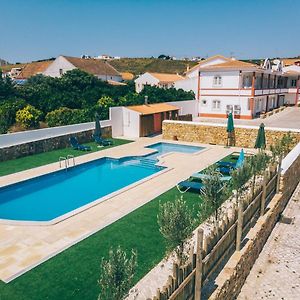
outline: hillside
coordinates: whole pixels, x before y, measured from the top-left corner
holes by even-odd
[[[175,73],[183,74],[187,70],[187,66],[191,67],[196,66],[197,62],[186,61],[174,60],[165,60],[154,58],[122,58],[119,60],[113,60],[108,62],[120,72],[129,72],[135,74],[133,75],[138,75],[147,72],[170,73]]]

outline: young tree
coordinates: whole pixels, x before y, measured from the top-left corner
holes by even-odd
[[[219,214],[221,205],[228,195],[228,194],[225,182],[221,180],[222,175],[219,171],[215,170],[216,169],[212,166],[207,169],[205,173],[207,176],[204,180],[203,178],[204,187],[200,190],[203,200],[205,204],[205,208],[209,211],[214,211],[214,216],[215,224],[216,226],[219,219]]]
[[[170,255],[174,249],[179,264],[183,265],[187,258],[186,251],[185,251],[189,246],[189,241],[188,239],[192,237],[193,231],[197,221],[193,217],[193,212],[187,205],[182,196],[180,199],[175,199],[175,201],[169,201],[164,204],[160,203],[159,212],[157,216],[157,220],[159,227],[161,233],[165,239],[167,244],[167,255]]]
[[[265,169],[269,160],[269,159],[268,155],[263,152],[259,152],[259,153],[251,157],[250,160],[251,173],[253,174],[252,189],[252,196],[254,196],[256,180],[257,176],[261,174]]]
[[[100,278],[98,282],[100,287],[100,292],[98,300],[122,300],[128,293],[133,283],[133,279],[137,265],[137,253],[133,249],[130,257],[127,256],[126,252],[122,250],[119,245],[116,250],[111,249],[109,252],[109,256],[106,261],[103,257],[100,265],[101,271]]]
[[[252,174],[251,173],[251,167],[249,163],[248,162],[244,162],[244,163],[241,167],[234,170],[231,174],[232,178],[231,181],[231,185],[233,190],[236,190],[236,195],[237,201],[238,201],[242,193],[246,188],[245,184],[250,178]]]
[[[282,147],[283,151],[283,155],[285,156],[290,152],[291,148],[292,145],[294,141],[294,137],[293,136],[292,137],[290,132],[289,132],[283,136],[281,140]]]

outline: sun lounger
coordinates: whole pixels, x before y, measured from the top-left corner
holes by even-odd
[[[108,146],[113,144],[112,141],[105,139],[102,138],[98,136],[93,135],[94,141],[98,144],[102,146]]]
[[[209,176],[209,175],[201,173],[195,173],[190,177],[197,179],[203,180],[204,178],[204,180],[210,177]],[[227,181],[231,179],[231,176],[221,176],[221,181]]]
[[[195,182],[186,180],[187,181],[183,181],[181,182],[177,185],[179,188],[183,188],[187,189],[183,192],[185,192],[191,189],[191,190],[195,190],[200,191],[204,186],[203,184],[199,182]]]
[[[76,137],[71,137],[70,140],[71,145],[73,148],[73,149],[77,150],[86,151],[90,151],[91,149],[91,147],[89,146],[79,144],[79,143]]]

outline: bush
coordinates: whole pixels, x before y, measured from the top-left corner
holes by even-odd
[[[89,110],[79,109],[71,109],[66,107],[62,107],[58,109],[50,112],[46,115],[46,121],[50,127],[60,126],[86,122],[91,121],[90,111]]]
[[[23,127],[27,129],[30,128],[36,128],[39,124],[40,119],[42,114],[42,112],[30,105],[28,105],[21,109],[16,112],[16,122],[20,123]]]
[[[3,103],[0,107],[0,134],[4,134],[7,133],[8,129],[15,123],[16,116],[16,112],[21,109],[25,107],[26,104],[24,100],[16,100],[14,101],[8,101]]]
[[[100,292],[98,300],[120,300],[125,298],[128,294],[128,292],[133,283],[133,280],[137,265],[137,253],[132,250],[130,258],[125,251],[124,252],[119,245],[116,250],[111,249],[109,252],[109,257],[106,261],[103,257],[100,266],[101,270],[101,274],[100,278],[98,282],[100,287]]]

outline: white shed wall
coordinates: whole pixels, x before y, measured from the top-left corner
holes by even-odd
[[[132,110],[128,109],[125,107],[123,107],[123,132],[125,137],[138,138],[140,134],[140,115],[139,113]]]

